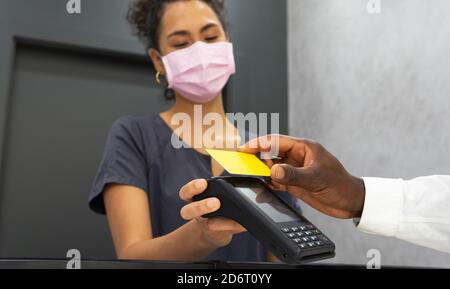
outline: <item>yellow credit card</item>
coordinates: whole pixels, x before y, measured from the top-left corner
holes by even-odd
[[[227,171],[231,174],[239,175],[243,175],[260,176],[269,177],[271,174],[270,168],[267,165],[254,155],[240,152],[230,151],[216,150],[206,149],[207,153],[223,167]]]

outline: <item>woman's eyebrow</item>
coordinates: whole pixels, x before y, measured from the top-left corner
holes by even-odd
[[[176,31],[167,36],[167,40],[168,39],[174,36],[188,36],[190,33],[188,31],[184,30],[180,30]]]
[[[213,27],[218,27],[219,25],[215,23],[210,23],[206,25],[201,28],[200,33],[202,33]]]
[[[174,36],[186,36],[190,35],[190,32],[186,30],[177,30],[168,35],[167,38],[168,39]],[[219,25],[215,23],[209,23],[202,27],[200,31],[202,33],[206,31],[211,28],[215,27],[219,27]]]

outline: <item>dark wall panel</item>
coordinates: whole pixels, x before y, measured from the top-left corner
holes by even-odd
[[[122,115],[156,113],[166,106],[158,88],[148,85],[152,83],[149,65],[136,62],[108,57],[33,46],[19,46],[14,67],[13,82],[6,139],[3,181],[0,212],[0,256],[41,257],[63,257],[69,247],[80,249],[85,257],[112,257],[112,246],[105,218],[89,211],[87,205],[87,194],[101,158],[107,132],[113,121]]]

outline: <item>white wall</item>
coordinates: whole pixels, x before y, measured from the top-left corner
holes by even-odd
[[[406,178],[434,174],[450,174],[450,16],[450,0],[381,0],[382,8],[381,15],[369,14],[366,10],[367,0],[288,0],[289,22],[289,92],[290,134],[318,140],[336,155],[353,174],[364,176],[400,177]],[[337,257],[331,262],[346,263],[365,263],[367,249],[378,248],[382,254],[382,264],[450,267],[450,255],[412,245],[396,240],[366,235],[355,230],[351,221],[340,221],[325,217],[307,208],[306,215],[337,242]]]

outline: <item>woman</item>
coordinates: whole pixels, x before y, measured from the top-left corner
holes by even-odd
[[[186,204],[195,195],[205,191],[207,178],[224,174],[223,169],[204,152],[207,147],[195,148],[189,140],[193,140],[206,130],[207,126],[193,124],[192,135],[180,137],[190,148],[175,149],[170,140],[176,128],[172,124],[172,118],[182,112],[194,120],[194,105],[201,105],[203,114],[218,113],[228,128],[223,135],[216,136],[220,143],[231,139],[236,147],[242,143],[239,131],[226,119],[222,99],[222,90],[230,75],[234,73],[234,60],[223,16],[223,0],[139,0],[130,7],[129,19],[136,27],[141,38],[147,42],[149,55],[157,72],[156,77],[158,82],[166,86],[166,97],[175,99],[175,103],[169,110],[152,117],[125,117],[118,120],[110,130],[103,160],[94,182],[90,197],[90,207],[95,211],[107,215],[117,255],[119,259],[194,260],[210,259],[233,261],[267,261],[267,251],[241,226],[232,220],[220,219],[205,219],[201,216],[220,209],[220,201],[214,198]]]

